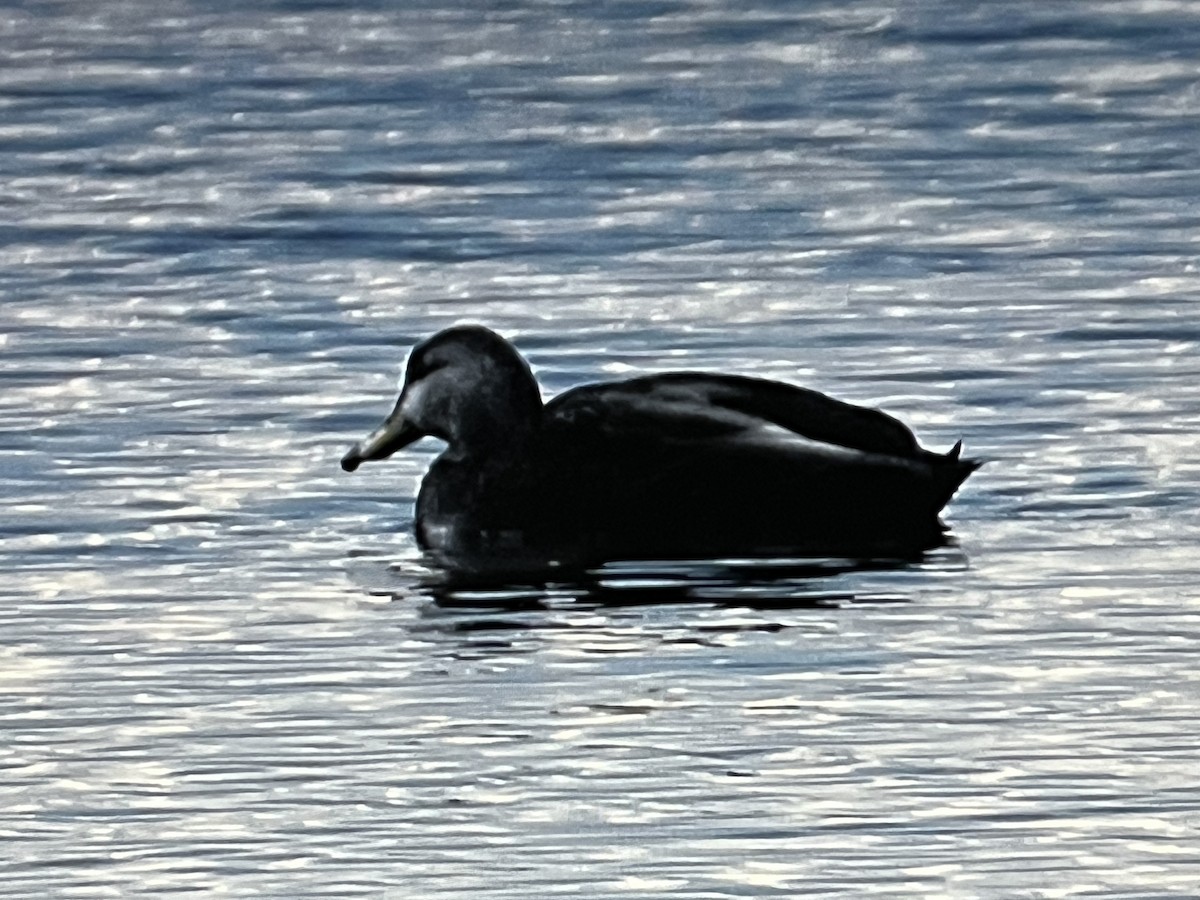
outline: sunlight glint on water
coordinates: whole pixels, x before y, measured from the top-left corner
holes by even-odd
[[[1018,3],[975,8],[935,1],[871,6],[698,3],[356,4],[28,6],[0,13],[4,241],[0,243],[0,481],[5,493],[0,653],[0,833],[5,896],[523,897],[1007,897],[1196,896],[1197,637],[1200,330],[1196,324],[1196,8],[1186,3]],[[965,447],[988,462],[947,510],[958,545],[902,568],[779,564],[769,571],[730,561],[601,571],[591,584],[439,594],[411,541],[412,499],[435,443],[351,478],[336,460],[388,407],[411,343],[455,321],[486,321],[529,355],[547,396],[583,382],[679,368],[737,372],[793,381],[896,413],[932,448]]]

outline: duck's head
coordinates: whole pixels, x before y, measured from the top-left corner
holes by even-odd
[[[423,437],[433,436],[445,441],[454,455],[490,455],[518,440],[538,423],[542,404],[536,381],[527,363],[508,341],[485,327],[472,325],[455,327],[439,332],[416,346],[410,354],[398,401],[381,426],[344,456],[340,464],[345,471],[354,471],[363,461],[383,459]]]

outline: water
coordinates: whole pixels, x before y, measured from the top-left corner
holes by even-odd
[[[180,3],[24,4],[0,12],[0,95],[3,563],[0,639],[0,868],[7,896],[639,897],[1193,897],[1200,891],[1195,737],[1198,725],[1200,328],[1196,325],[1200,7],[1187,2],[1005,3],[548,2],[473,4]],[[347,477],[336,460],[388,407],[404,354],[413,341],[455,321],[482,321],[518,341],[550,394],[597,378],[686,367],[781,377],[898,414],[936,449],[960,439],[988,462],[947,510],[958,544],[905,569],[750,572],[718,564],[605,574],[596,590],[568,586],[513,597],[505,610],[438,601],[424,585],[410,534],[412,495],[435,445]]]

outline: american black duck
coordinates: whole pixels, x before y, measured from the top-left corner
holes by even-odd
[[[752,556],[908,557],[945,542],[938,514],[979,463],[960,457],[961,442],[946,454],[921,449],[909,428],[889,415],[785,383],[744,376],[678,372],[576,387],[543,404],[531,367],[508,341],[485,327],[470,325],[445,329],[417,345],[410,354],[399,400],[381,426],[342,458],[342,469],[353,472],[364,461],[383,459],[427,435],[447,444],[424,477],[416,503],[415,528],[418,543],[441,563],[474,565],[487,560],[521,569],[537,564],[590,565],[613,560]]]

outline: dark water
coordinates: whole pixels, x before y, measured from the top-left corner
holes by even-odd
[[[1189,2],[563,2],[532,3],[22,3],[0,11],[0,481],[4,494],[0,623],[0,868],[5,896],[656,897],[1192,897],[1200,893],[1198,841],[1200,385],[1197,249],[1200,202],[1200,5]],[[414,340],[455,321],[483,321],[519,342],[550,393],[596,378],[685,367],[781,377],[898,414],[936,449],[956,441],[988,460],[947,511],[959,544],[903,569],[750,572],[719,564],[601,573],[598,589],[554,588],[492,611],[436,602],[425,587],[410,534],[412,493],[435,445],[347,477],[337,458],[388,406],[405,352]]]

